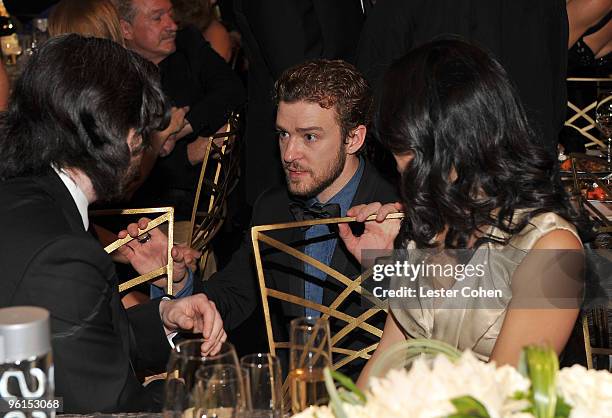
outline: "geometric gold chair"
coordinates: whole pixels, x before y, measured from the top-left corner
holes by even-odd
[[[146,215],[151,218],[154,214],[161,214],[151,220],[146,229],[141,231],[141,235],[163,224],[167,223],[167,257],[168,263],[161,267],[152,271],[128,280],[119,285],[119,293],[138,285],[152,280],[162,276],[172,277],[173,271],[173,260],[171,254],[174,230],[174,207],[161,207],[159,208],[123,209],[110,209],[90,211],[90,217],[111,216],[123,216]],[[135,239],[129,235],[124,238],[116,240],[105,247],[105,251],[110,254],[123,245]],[[166,294],[173,295],[172,280],[167,280]]]
[[[256,226],[251,229],[253,251],[261,295],[262,304],[270,353],[275,356],[277,349],[289,349],[289,341],[276,341],[272,316],[270,310],[270,300],[274,299],[296,306],[313,309],[321,312],[321,317],[327,319],[333,318],[337,323],[342,324],[340,329],[331,336],[331,349],[335,361],[331,366],[335,370],[358,359],[369,359],[378,345],[378,342],[372,344],[357,351],[342,346],[343,339],[352,332],[365,332],[378,341],[382,334],[382,330],[366,321],[381,311],[387,311],[387,304],[371,294],[362,284],[371,277],[371,271],[367,271],[355,278],[349,278],[340,272],[292,247],[271,237],[267,232],[296,228],[301,228],[317,225],[347,223],[355,221],[352,217],[321,219]],[[265,277],[261,250],[262,244],[266,245],[310,265],[332,277],[343,287],[334,301],[328,306],[323,305],[283,291],[268,287]],[[354,317],[339,309],[343,302],[350,296],[355,294],[368,298],[371,304],[370,308],[364,310],[358,317]],[[387,217],[397,219],[403,217],[403,213],[395,213]],[[285,395],[289,387],[288,378],[283,386]],[[375,219],[374,215],[368,219]]]
[[[608,147],[598,137],[597,126],[594,119],[591,115],[597,105],[596,94],[590,102],[583,105],[575,104],[569,99],[567,103],[567,109],[569,116],[563,125],[574,130],[584,137],[586,149],[599,148],[604,150]],[[587,87],[600,88],[612,85],[612,78],[567,78],[568,86],[575,86],[578,88]]]
[[[227,211],[227,198],[237,183],[240,173],[240,143],[238,134],[239,114],[232,114],[223,130],[213,135],[209,138],[200,172],[190,221],[177,222],[175,237],[175,242],[184,243],[202,252],[200,268],[204,271],[207,261],[213,259],[209,244],[223,224]]]

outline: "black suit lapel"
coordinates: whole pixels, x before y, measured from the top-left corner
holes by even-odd
[[[85,231],[81,216],[73,199],[70,193],[58,175],[54,172],[50,172],[49,174],[35,178],[34,181],[41,185],[42,189],[47,191],[50,196],[54,198],[62,210],[71,229],[76,232]]]

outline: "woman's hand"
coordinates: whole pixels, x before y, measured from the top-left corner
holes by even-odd
[[[339,234],[350,253],[361,263],[362,261],[362,251],[367,249],[376,250],[389,250],[394,248],[394,241],[400,229],[401,220],[397,219],[385,219],[390,213],[397,213],[402,211],[402,206],[399,202],[382,205],[381,203],[377,202],[368,204],[359,205],[352,208],[347,212],[347,216],[355,217],[357,222],[361,222],[365,222],[365,229],[362,235],[356,237],[352,232],[348,224],[339,224]],[[370,216],[376,214],[376,219],[372,221],[364,221]]]

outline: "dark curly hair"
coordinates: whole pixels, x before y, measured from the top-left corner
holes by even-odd
[[[148,145],[150,132],[157,129],[164,129],[169,121],[169,108],[160,85],[158,70],[153,64],[110,40],[70,34],[54,37],[43,44],[28,61],[12,92],[8,110],[0,118],[0,180],[45,174],[52,168],[78,168],[89,177],[99,198],[119,197],[123,181],[128,170],[131,156],[127,141],[130,128],[142,137],[143,146]],[[132,150],[136,154],[142,150]]]
[[[385,76],[375,124],[381,143],[395,155],[412,155],[413,159],[401,175],[401,191],[406,217],[402,230],[402,238],[412,240],[420,247],[429,247],[436,235],[447,228],[445,248],[465,248],[476,232],[484,234],[475,245],[494,241],[505,245],[512,235],[522,230],[533,217],[544,212],[553,212],[574,223],[582,222],[571,206],[568,196],[561,184],[554,155],[540,146],[528,123],[522,106],[505,71],[499,63],[480,48],[458,39],[445,39],[431,42],[415,49],[393,64]],[[509,235],[505,237],[486,236],[487,226],[495,226]]]
[[[342,138],[347,138],[352,130],[358,126],[369,124],[371,118],[372,102],[372,94],[368,83],[354,66],[341,60],[316,59],[300,64],[285,71],[275,83],[274,99],[277,106],[280,101],[291,103],[299,101],[317,103],[324,109],[334,108],[341,130]]]

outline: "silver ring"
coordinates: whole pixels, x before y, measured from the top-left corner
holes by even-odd
[[[151,237],[150,233],[146,232],[146,233],[138,237],[137,236],[137,240],[140,244],[144,244],[147,242],[151,239]]]

